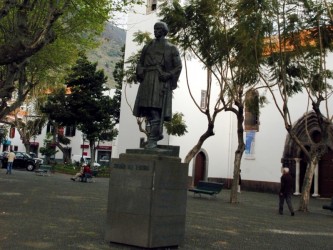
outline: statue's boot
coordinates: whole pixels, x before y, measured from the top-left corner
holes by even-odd
[[[150,148],[150,149],[158,147],[157,146],[157,141],[158,141],[164,138],[160,131],[160,120],[151,120],[150,123],[150,132],[148,138],[148,142],[145,148]]]
[[[148,142],[145,147],[147,149],[153,149],[157,147],[157,141],[153,141],[149,139],[148,138]]]

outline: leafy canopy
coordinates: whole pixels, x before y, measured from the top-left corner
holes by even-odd
[[[95,141],[102,138],[112,139],[117,133],[113,128],[118,120],[117,115],[114,116],[114,101],[105,93],[108,89],[105,84],[107,79],[102,70],[97,70],[97,63],[93,63],[89,62],[86,56],[81,54],[75,66],[73,66],[71,72],[66,79],[66,85],[67,89],[63,89],[50,96],[46,104],[43,108],[43,111],[48,114],[49,118],[55,121],[60,125],[64,126],[75,125],[86,135],[88,140]]]

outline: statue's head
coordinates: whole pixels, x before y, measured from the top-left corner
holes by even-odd
[[[169,31],[167,24],[164,22],[159,22],[155,23],[154,27],[154,32],[156,37],[156,33],[155,31],[158,30],[162,30],[162,35],[165,36],[166,36]]]

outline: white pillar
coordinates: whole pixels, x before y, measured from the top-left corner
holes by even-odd
[[[294,195],[300,195],[300,189],[299,185],[300,181],[300,164],[301,158],[294,158],[294,159],[296,163],[296,169],[295,184],[295,191]]]
[[[315,168],[314,177],[313,176],[314,180],[314,194],[313,192],[312,197],[319,197],[320,195],[318,193],[318,162]]]

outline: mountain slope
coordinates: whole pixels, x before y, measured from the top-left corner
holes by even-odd
[[[108,78],[107,84],[109,88],[115,88],[115,82],[113,77],[113,73],[115,65],[121,58],[121,48],[125,45],[126,34],[125,30],[119,28],[109,23],[107,23],[104,31],[101,36],[98,40],[100,43],[99,47],[91,51],[88,55],[89,60],[92,62],[98,62],[97,69],[103,69],[105,74]]]

